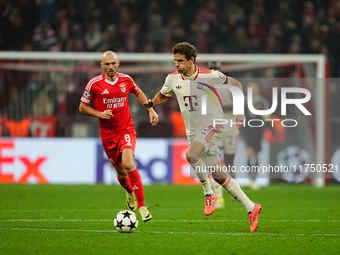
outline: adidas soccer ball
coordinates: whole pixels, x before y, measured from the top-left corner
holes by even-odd
[[[118,212],[114,218],[114,225],[117,231],[121,232],[122,233],[130,233],[136,230],[138,226],[138,220],[136,215],[133,211],[127,210],[122,210]]]

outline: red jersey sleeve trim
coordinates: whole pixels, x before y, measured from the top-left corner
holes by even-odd
[[[132,87],[133,85],[131,92],[136,95],[140,94],[137,92],[141,91],[141,90],[137,84],[133,83]]]
[[[204,74],[208,74],[212,73],[212,70],[205,68],[199,67],[199,72],[197,73]]]

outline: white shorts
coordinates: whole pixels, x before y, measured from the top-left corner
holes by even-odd
[[[194,142],[198,142],[204,145],[204,148],[206,156],[216,156],[220,155],[221,147],[223,146],[224,136],[227,132],[228,131],[222,128],[218,130],[212,127],[214,126],[209,126],[209,127],[198,130],[199,129],[192,130],[191,132],[187,132],[187,138],[190,145]]]

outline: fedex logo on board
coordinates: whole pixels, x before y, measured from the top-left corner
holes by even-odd
[[[43,175],[41,170],[44,163],[48,158],[45,156],[40,156],[35,159],[30,159],[27,155],[11,156],[5,156],[6,152],[15,150],[15,144],[13,140],[0,140],[0,183],[27,183],[29,179],[33,177],[38,183],[43,184],[49,183],[48,182],[47,178]],[[5,166],[8,169],[12,167],[14,168],[14,164],[18,162],[24,167],[24,171],[20,177],[16,179],[14,174],[4,170]]]

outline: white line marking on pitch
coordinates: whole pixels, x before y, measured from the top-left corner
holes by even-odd
[[[186,232],[180,231],[182,232],[170,231],[137,231],[134,233],[141,234],[160,234],[197,235],[212,235],[235,236],[265,236],[284,237],[288,236],[305,237],[340,237],[340,233],[282,233],[260,232],[255,233],[237,232]],[[107,230],[85,229],[61,229],[39,228],[21,228],[15,227],[17,228],[0,228],[0,231],[9,232],[21,231],[52,232],[84,232],[105,233],[119,233],[114,230]]]
[[[125,208],[112,208],[104,209],[106,208],[98,209],[87,209],[83,208],[77,209],[50,209],[44,208],[38,209],[40,208],[34,209],[14,209],[0,208],[0,213],[3,212],[40,212],[44,211],[49,212],[93,212],[91,211],[100,212],[109,212],[122,210]],[[174,207],[170,208],[166,207],[149,207],[153,210],[181,210],[186,211],[190,210],[190,211],[194,210],[195,211],[203,209],[201,207],[185,208],[178,208]],[[338,210],[338,208],[323,208],[314,207],[312,208],[308,208],[308,210]],[[245,210],[241,207],[231,207],[227,209],[230,210]],[[295,212],[297,210],[304,210],[307,208],[294,208]]]
[[[112,222],[112,219],[61,219],[63,218],[57,219],[50,219],[46,218],[42,219],[22,219],[24,218],[17,219],[0,219],[0,222]],[[228,223],[237,222],[246,222],[246,219],[242,220],[236,219],[235,220],[229,219],[205,219],[207,220],[199,219],[153,219],[152,222],[167,222],[202,223],[217,223],[230,222]],[[326,222],[333,223],[340,222],[340,219],[267,219],[263,218],[265,219],[261,219],[261,222],[277,222],[296,223],[300,223],[298,222],[305,223],[319,223],[317,222],[328,223]]]

